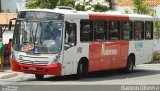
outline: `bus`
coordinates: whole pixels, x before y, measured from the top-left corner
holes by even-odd
[[[42,80],[46,74],[47,75],[60,76],[76,74],[78,78],[86,77],[89,72],[99,71],[104,70],[119,69],[123,69],[127,73],[131,73],[136,65],[147,63],[151,62],[152,58],[153,48],[153,18],[152,16],[133,14],[125,14],[109,12],[96,12],[76,11],[75,9],[67,7],[57,7],[54,9],[30,9],[19,11],[17,18],[9,20],[16,20],[13,37],[12,51],[12,55],[10,60],[11,66],[12,71],[28,73],[29,74],[34,74],[37,80]],[[10,22],[9,26],[13,24]]]

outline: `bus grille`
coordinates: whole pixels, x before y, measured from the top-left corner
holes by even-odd
[[[19,62],[22,64],[26,64],[33,65],[42,65],[40,66],[45,65],[46,65],[50,62],[48,61],[32,61],[28,60],[24,60]]]

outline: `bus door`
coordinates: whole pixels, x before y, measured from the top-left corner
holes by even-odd
[[[95,71],[104,69],[104,65],[103,61],[104,61],[102,58],[102,53],[101,55],[102,49],[102,42],[92,42],[91,46],[92,44],[91,48],[92,54],[92,56],[93,54],[92,59],[94,66],[92,70],[94,70]]]
[[[94,40],[93,38],[94,41],[92,43],[92,56],[93,54],[92,59],[94,63],[95,69],[94,68],[95,72],[97,70],[102,70],[106,69],[106,65],[107,65],[105,61],[103,53],[102,54],[104,46],[103,43],[105,40],[105,36],[106,38],[105,33],[105,29],[104,25],[105,27],[104,23],[105,25],[104,21],[94,21],[93,32],[94,37],[93,35]]]
[[[76,38],[76,32],[77,28],[76,25],[77,25],[74,19],[72,20],[68,20],[65,22],[65,26],[64,39],[64,49],[63,56],[64,54],[63,58],[63,62],[62,75],[68,75],[73,73],[73,66],[75,65],[74,62],[75,64],[74,60],[75,62],[77,57],[77,54],[76,41],[77,43]]]

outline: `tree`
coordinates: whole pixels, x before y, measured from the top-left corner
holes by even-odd
[[[149,6],[144,0],[133,0],[133,9],[134,13],[141,14],[152,15],[153,17],[156,13],[156,11],[150,7]],[[154,35],[159,38],[160,38],[160,21],[156,18],[155,17],[154,24]]]
[[[41,8],[54,9],[57,5],[60,6],[67,6],[74,7],[75,0],[27,0],[26,7],[30,9],[37,8]]]
[[[36,8],[46,8],[51,9],[55,8],[55,7],[57,4],[59,0],[27,0],[26,7],[31,9]]]
[[[79,11],[85,11],[90,10],[94,11],[99,12],[107,11],[109,7],[109,3],[107,1],[103,0],[97,0],[93,2],[92,0],[87,1],[81,0],[27,0],[26,7],[28,8],[32,8],[30,9],[35,8],[45,8],[52,9],[56,7],[57,6],[69,6],[74,8]]]
[[[150,7],[149,6],[144,0],[133,0],[133,9],[134,13],[140,14],[153,15],[151,16],[155,15],[156,11],[155,13],[155,10]]]
[[[61,6],[66,6],[75,7],[75,1],[77,0],[60,0],[58,5]]]
[[[155,20],[154,25],[154,33],[157,38],[160,38],[160,22],[157,18],[157,20]]]
[[[109,6],[109,2],[108,2],[104,0],[99,0],[93,1],[91,0],[87,1],[81,0],[77,0],[75,3],[75,7],[73,7],[77,10],[81,11],[85,11],[89,10],[97,12],[103,12],[108,10]]]

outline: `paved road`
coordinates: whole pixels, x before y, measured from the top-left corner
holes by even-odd
[[[118,86],[127,85],[160,85],[160,64],[145,64],[137,66],[132,74],[122,74],[121,72],[117,71],[108,71],[98,72],[90,73],[88,77],[89,78],[81,79],[75,79],[74,76],[68,76],[58,77],[46,76],[44,80],[42,81],[37,81],[34,76],[35,75],[27,74],[22,74],[22,73],[17,76],[13,78],[6,79],[2,79],[0,82],[0,84],[21,85],[30,85],[30,88],[35,89],[35,87],[31,85],[40,85],[44,88],[46,88],[41,85],[53,85],[52,86],[52,87],[56,85],[56,86],[65,85],[70,85],[70,86],[74,85],[79,86],[83,86],[84,88],[84,84],[88,89],[88,86],[94,86],[115,85],[120,85]],[[160,91],[160,86],[159,89],[158,91]],[[37,88],[39,88],[38,86]],[[103,88],[102,86],[101,88]],[[27,90],[27,87],[26,88]],[[119,88],[120,90],[120,87]]]
[[[74,76],[55,77],[50,76],[46,76],[44,80],[42,81],[37,81],[34,76],[35,75],[29,74],[23,74],[21,73],[17,76],[13,78],[5,79],[1,79],[0,85],[1,84],[11,83],[22,84],[26,84],[31,85],[29,84],[40,85],[44,85],[42,84],[49,85],[84,85],[119,85],[125,84],[124,85],[130,84],[135,85],[139,84],[150,85],[160,85],[160,64],[142,64],[144,65],[140,65],[135,68],[133,73],[129,74],[124,74],[118,71],[108,71],[98,72],[90,73],[88,77],[89,78],[79,79],[75,79]]]

